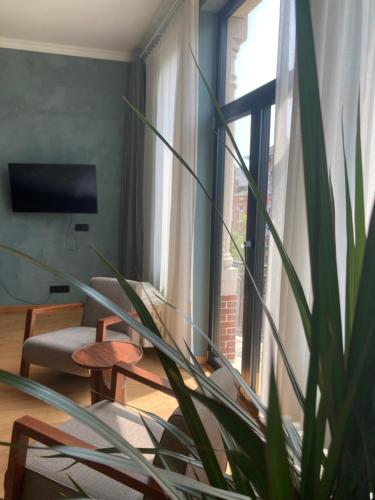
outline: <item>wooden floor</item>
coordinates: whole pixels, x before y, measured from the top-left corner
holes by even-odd
[[[4,385],[0,383],[0,441],[10,441],[12,425],[14,420],[25,415],[30,415],[53,425],[60,423],[68,418],[65,414],[37,400]],[[25,313],[19,312],[15,313],[0,313],[0,368],[18,374],[25,318]],[[55,372],[47,369],[31,366],[31,378],[51,388],[84,406],[88,405],[90,401],[89,380],[83,378]],[[154,412],[166,418],[175,409],[176,404],[174,399],[144,386],[134,381],[129,381],[127,390],[128,404],[138,408]],[[70,312],[48,314],[38,319],[37,332],[41,333],[79,324],[80,319],[79,314]],[[163,371],[153,349],[146,349],[143,358],[138,365],[162,376]],[[0,499],[3,494],[3,479],[8,457],[8,449],[0,446]]]

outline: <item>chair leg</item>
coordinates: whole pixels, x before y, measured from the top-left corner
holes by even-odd
[[[27,452],[27,447],[29,444],[29,438],[22,433],[16,421],[13,427],[12,436],[12,447],[10,447],[8,465],[5,475],[4,486],[5,500],[19,500],[22,496],[23,478],[25,469]]]
[[[21,360],[20,369],[20,374],[22,377],[29,378],[30,370],[30,363],[29,363],[22,358]]]

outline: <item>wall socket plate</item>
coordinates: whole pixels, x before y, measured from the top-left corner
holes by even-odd
[[[49,290],[51,294],[58,293],[69,293],[70,291],[70,286],[66,285],[53,285],[49,287]]]
[[[89,224],[75,224],[75,231],[78,232],[88,232],[89,230]]]

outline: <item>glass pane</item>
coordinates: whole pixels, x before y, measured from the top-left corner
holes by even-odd
[[[275,124],[275,104],[271,108],[270,135],[269,157],[268,166],[268,176],[267,197],[266,201],[267,209],[268,213],[271,214],[272,204],[272,178],[274,159],[274,146]],[[269,261],[270,230],[266,224],[265,240],[264,267],[263,295],[265,299],[265,296],[267,288],[267,284]]]
[[[276,78],[278,43],[279,19],[280,0],[246,0],[242,6],[228,19],[227,46],[226,91],[226,102],[232,101],[250,92]]]
[[[268,169],[267,207],[268,212],[271,214],[272,210],[272,187],[274,159],[274,150],[275,128],[275,108],[274,104],[271,108],[270,138],[269,158]],[[272,284],[268,282],[270,279],[269,273],[271,268],[271,261],[272,257],[270,254],[270,232],[266,224],[265,239],[264,266],[263,283],[263,296],[267,304],[267,297],[271,292],[270,286]],[[263,316],[262,332],[261,351],[259,372],[257,388],[259,393],[261,384],[260,376],[262,373],[262,361],[263,357],[262,355],[264,342],[263,341],[265,329],[270,327]]]
[[[221,290],[219,344],[220,348],[225,355],[237,368],[241,370],[242,344],[243,306],[244,292],[244,267],[232,242],[224,227],[223,232],[221,266]],[[224,219],[242,253],[243,253],[243,244],[246,238],[248,186],[246,178],[230,154],[226,151],[225,159],[224,196],[223,213]],[[232,123],[230,127],[246,163],[249,167],[250,147],[251,117],[247,116]],[[227,143],[230,148],[229,141]]]

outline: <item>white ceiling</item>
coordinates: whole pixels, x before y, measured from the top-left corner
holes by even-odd
[[[0,47],[16,48],[21,49],[118,60],[129,60],[140,51],[158,26],[173,4],[175,0],[0,0]]]

